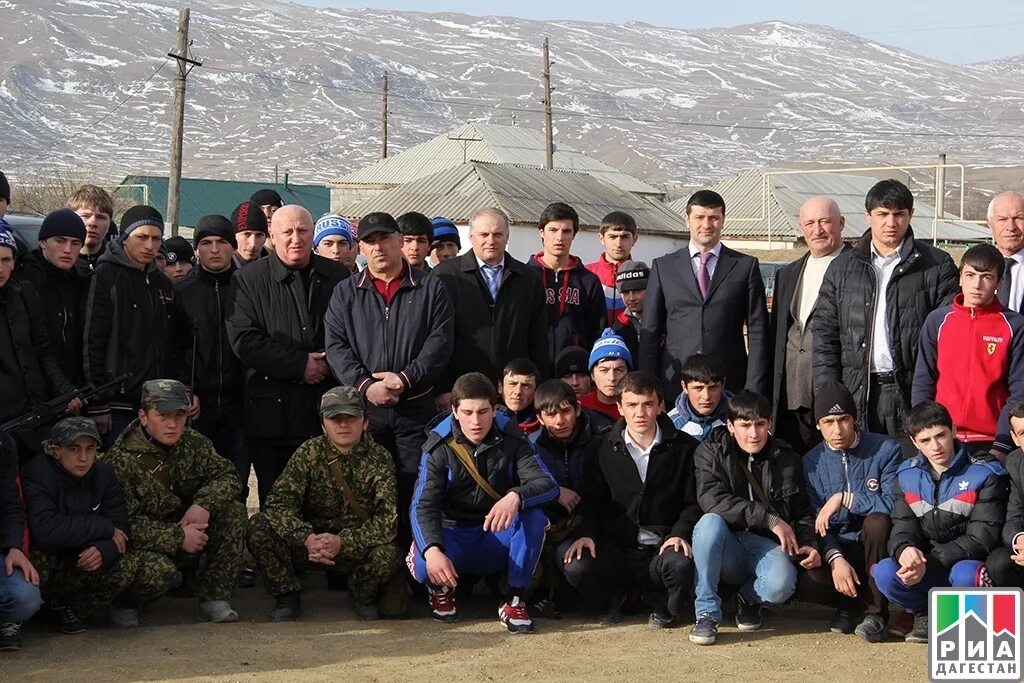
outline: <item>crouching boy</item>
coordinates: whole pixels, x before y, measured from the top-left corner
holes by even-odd
[[[558,497],[559,488],[530,444],[508,416],[496,416],[497,393],[494,384],[482,373],[469,373],[456,380],[452,393],[452,413],[430,428],[425,444],[411,509],[411,522],[414,538],[407,564],[416,580],[427,585],[434,620],[451,623],[458,620],[454,594],[460,573],[484,576],[507,570],[508,596],[498,609],[499,619],[512,634],[534,631],[525,600],[542,548],[547,520],[542,507]]]

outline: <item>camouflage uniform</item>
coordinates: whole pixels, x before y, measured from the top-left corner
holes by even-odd
[[[348,584],[350,592],[359,601],[372,602],[400,567],[401,560],[396,544],[397,523],[395,467],[389,452],[374,441],[367,433],[348,455],[340,454],[325,435],[308,440],[294,453],[267,497],[264,511],[256,514],[249,520],[248,545],[269,592],[275,596],[302,590],[298,574],[305,568],[308,555],[304,543],[309,534],[332,533],[341,537],[341,551],[334,559],[338,569],[349,575]],[[336,457],[356,499],[370,516],[364,521],[345,501],[343,490],[332,474],[330,464]]]
[[[111,464],[124,489],[132,532],[132,549],[140,552],[140,572],[147,576],[162,576],[174,569],[176,579],[180,581],[179,568],[202,561],[197,576],[196,594],[199,601],[229,600],[233,594],[241,561],[246,522],[246,509],[239,499],[241,486],[232,463],[217,454],[209,440],[191,428],[186,428],[180,440],[170,449],[150,441],[139,421],[134,420],[100,459]],[[193,503],[210,511],[209,527],[205,531],[210,538],[201,554],[186,554],[182,547],[184,533],[178,522]]]
[[[77,556],[62,558],[52,554],[33,551],[31,561],[39,573],[41,590],[48,600],[55,600],[71,608],[77,615],[84,616],[101,612],[111,607],[122,593],[132,605],[141,605],[159,599],[182,578],[176,567],[165,557],[157,553],[142,551],[130,551],[120,557],[112,567],[91,572],[85,571],[77,567]]]

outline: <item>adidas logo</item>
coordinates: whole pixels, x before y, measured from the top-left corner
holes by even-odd
[[[838,403],[829,408],[828,414],[844,414],[845,410]]]

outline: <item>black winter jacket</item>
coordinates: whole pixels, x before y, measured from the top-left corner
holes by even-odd
[[[587,462],[601,442],[603,434],[607,432],[610,427],[601,428],[591,416],[597,414],[590,411],[582,410],[578,419],[576,432],[568,442],[559,441],[552,437],[546,428],[541,427],[530,437],[542,461],[559,486],[567,488],[581,495],[585,486],[584,475]],[[555,500],[544,507],[550,519],[555,520],[567,517],[567,510]]]
[[[541,281],[547,313],[549,352],[552,364],[560,351],[569,346],[579,346],[589,350],[600,336],[607,323],[607,311],[603,287],[598,277],[587,269],[579,258],[573,256],[568,267],[558,271],[552,270],[541,260],[543,251],[529,259],[528,265]]]
[[[974,460],[962,443],[956,442],[957,451],[949,467],[936,482],[926,458],[920,454],[903,463],[897,474],[891,530],[888,548],[892,557],[897,561],[905,548],[913,546],[936,561],[940,566],[948,569],[961,560],[985,560],[989,552],[1000,545],[1000,536],[1006,515],[1008,481],[1004,466],[994,459]]]
[[[180,334],[176,327],[173,305],[174,293],[170,280],[152,262],[141,268],[127,256],[120,241],[109,242],[90,280],[84,316],[83,353],[84,375],[87,382],[94,385],[105,383],[125,373],[130,373],[130,377],[118,386],[93,400],[86,411],[93,415],[105,414],[112,407],[124,410],[137,410],[140,401],[142,385],[148,380],[168,378],[180,379],[175,357],[181,343]]]
[[[182,346],[179,360],[182,365],[179,375],[189,381],[195,377],[195,393],[200,397],[200,406],[225,400],[241,400],[245,375],[242,364],[231,348],[225,326],[225,321],[230,306],[231,278],[236,269],[232,266],[220,273],[211,273],[197,265],[183,278],[174,284],[176,313],[180,317],[179,328],[182,332]],[[192,371],[193,356],[197,367]]]
[[[497,382],[505,365],[514,358],[525,357],[533,361],[542,374],[538,381],[543,381],[548,375],[551,362],[548,339],[548,323],[544,292],[539,279],[531,269],[506,253],[501,286],[496,305],[492,299],[482,275],[474,252],[470,252],[441,263],[431,271],[431,279],[437,278],[444,283],[455,313],[454,330],[454,351],[449,365],[447,381],[438,387],[438,393],[448,392],[457,378],[466,373],[478,371]]]
[[[33,286],[11,278],[0,290],[0,422],[17,417],[27,412],[31,407],[49,400],[74,388],[64,376],[52,351],[42,304]]]
[[[411,524],[417,549],[422,554],[433,545],[443,547],[442,527],[471,527],[481,525],[495,502],[475,481],[445,441],[453,434],[473,456],[480,474],[498,494],[504,495],[511,491],[518,492],[522,510],[542,506],[558,498],[558,485],[535,450],[508,415],[499,412],[489,435],[478,448],[465,440],[452,415],[441,417],[428,431],[410,510]]]
[[[1002,535],[1004,543],[1012,550],[1014,538],[1019,534],[1024,532],[1024,452],[1018,449],[1009,454],[1004,462],[1009,475],[1010,485],[1005,524]]]
[[[872,336],[878,279],[871,258],[871,230],[864,233],[854,248],[846,250],[835,259],[826,272],[810,324],[813,337],[814,387],[830,380],[839,381],[849,388],[857,404],[860,427],[866,427]],[[949,255],[916,239],[911,228],[905,238],[910,241],[910,255],[898,264],[885,294],[890,348],[893,359],[895,380],[902,398],[901,414],[910,408],[910,398],[921,330],[929,313],[950,302],[958,290],[958,272]]]
[[[326,390],[338,384],[331,375],[318,385],[309,385],[302,382],[309,353],[325,351],[324,318],[334,288],[351,273],[342,265],[314,254],[310,263],[308,290],[304,287],[301,272],[287,268],[275,253],[238,269],[233,277],[232,307],[226,322],[228,338],[235,353],[246,367],[244,429],[250,439],[296,445],[321,432],[318,413],[320,399]]]
[[[658,535],[662,541],[670,537],[679,537],[691,543],[693,529],[701,514],[694,475],[694,456],[698,443],[692,436],[676,430],[671,420],[664,414],[657,416],[663,439],[651,452],[645,483],[641,481],[633,459],[627,450],[624,438],[625,421],[621,418],[597,446],[595,455],[587,460],[584,473],[584,485],[578,510],[580,523],[574,532],[577,538],[607,539],[617,546],[636,547],[640,527]]]
[[[87,547],[94,546],[102,553],[104,569],[114,566],[120,556],[112,537],[116,528],[130,535],[131,531],[128,518],[124,492],[109,464],[97,461],[86,475],[80,478],[67,471],[55,457],[47,453],[31,460],[21,471],[26,503],[30,540],[33,548],[62,557],[74,557]]]
[[[354,387],[363,395],[374,382],[373,373],[387,371],[396,373],[406,385],[399,401],[409,401],[432,394],[435,384],[445,376],[452,352],[454,328],[453,313],[444,284],[420,270],[406,266],[400,287],[388,307],[375,287],[367,269],[335,287],[325,319],[327,359],[335,375],[342,383]]]
[[[17,480],[18,470],[17,448],[12,438],[0,431],[0,555],[4,555],[12,548],[22,549],[25,532],[25,512],[19,493]]]
[[[65,272],[48,262],[37,247],[17,262],[14,274],[19,281],[31,283],[38,293],[43,305],[52,351],[65,377],[76,386],[83,386],[82,367],[82,337],[84,324],[82,316],[88,285],[88,271],[75,266]]]
[[[792,527],[800,545],[822,550],[819,539],[814,530],[814,517],[805,488],[801,457],[784,442],[770,437],[760,455],[753,457],[741,450],[727,429],[715,429],[698,447],[695,457],[698,498],[703,512],[721,515],[733,531],[746,530],[774,540],[778,539],[771,530],[777,519],[782,519]],[[749,482],[743,471],[748,467],[771,503],[771,508],[764,505],[756,496],[751,494]]]

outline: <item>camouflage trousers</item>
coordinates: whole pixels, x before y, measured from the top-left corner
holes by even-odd
[[[233,597],[242,561],[247,522],[246,508],[241,502],[233,501],[217,512],[212,512],[206,533],[209,539],[201,553],[189,554],[180,549],[170,561],[178,568],[196,567],[195,593],[198,601],[229,600]]]
[[[45,599],[57,601],[69,607],[82,617],[105,611],[121,598],[135,606],[151,602],[161,597],[180,580],[180,575],[172,563],[163,555],[147,551],[130,551],[120,557],[112,567],[91,572],[85,571],[77,567],[77,556],[63,558],[49,553],[34,552],[31,559],[40,575],[40,587]]]
[[[268,592],[274,596],[301,591],[301,576],[309,565],[307,548],[303,545],[289,545],[273,530],[264,513],[260,512],[250,517],[248,531],[248,548],[256,563]],[[337,569],[348,576],[348,588],[353,597],[362,602],[369,602],[377,600],[382,590],[399,570],[402,562],[395,544],[375,546],[359,556],[348,554],[344,545],[335,560]],[[315,530],[319,533],[337,533],[339,530]]]

